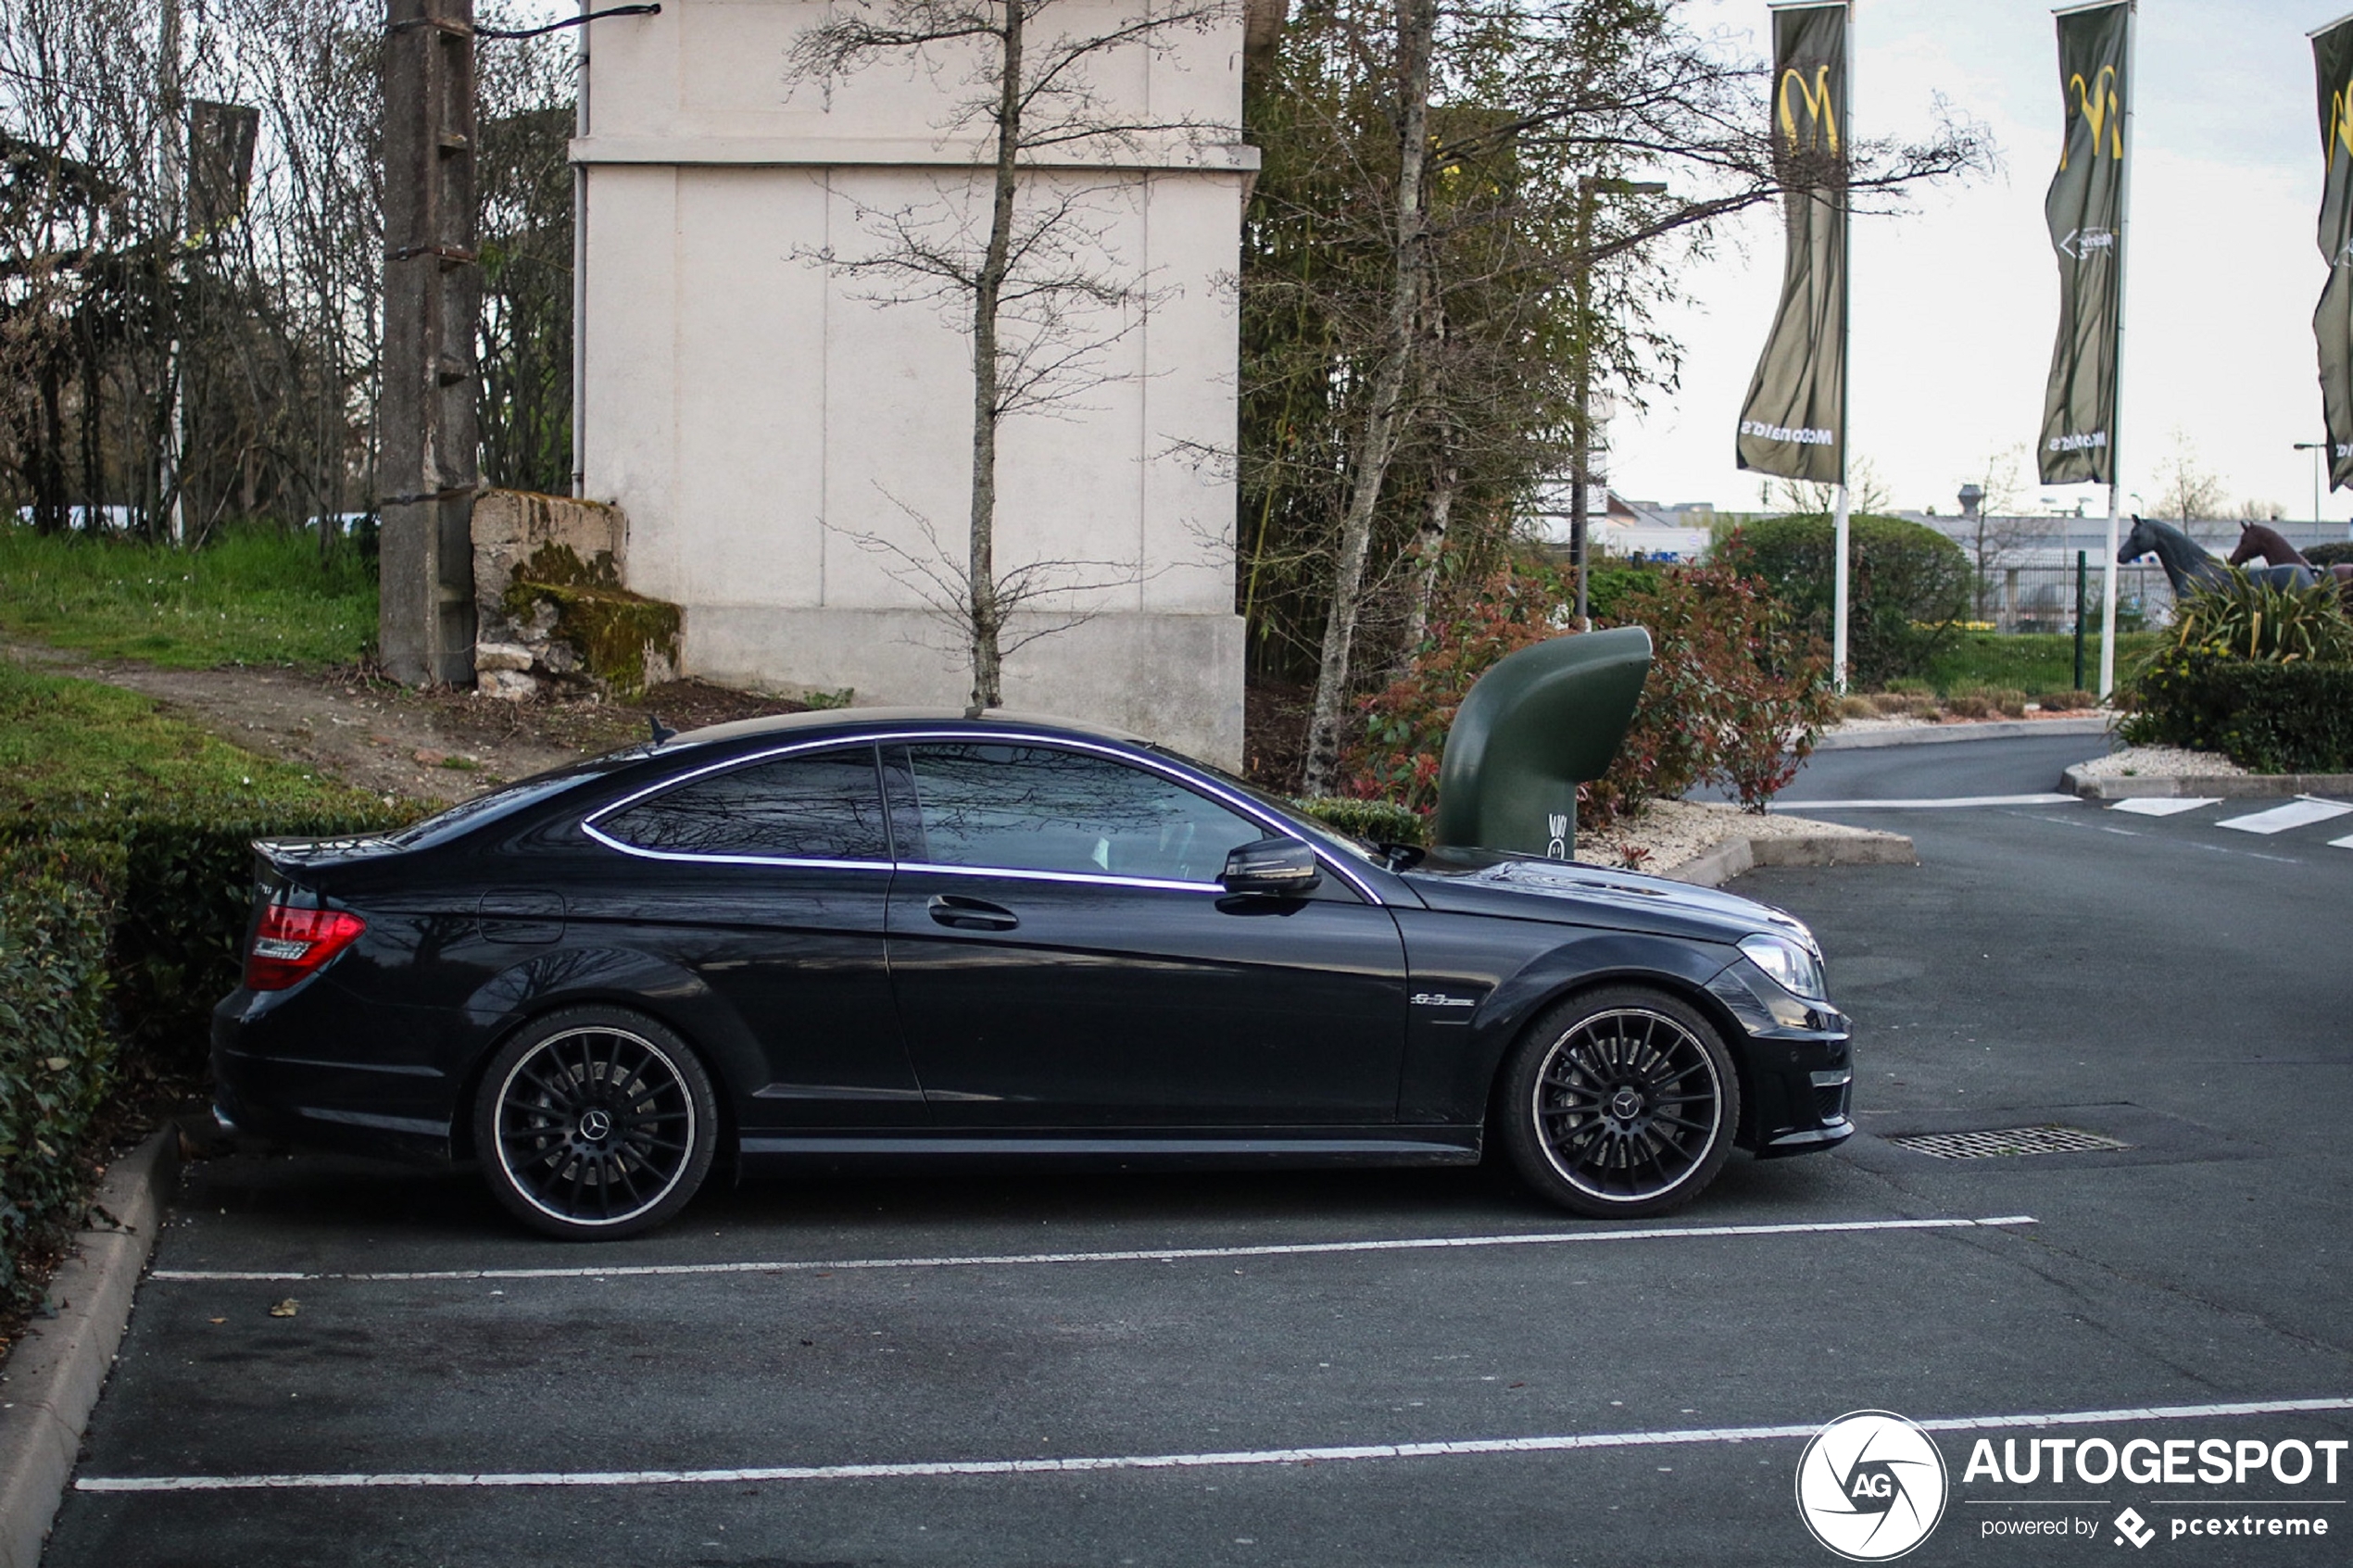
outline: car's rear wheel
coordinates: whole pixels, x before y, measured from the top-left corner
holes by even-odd
[[[1531,1024],[1506,1062],[1498,1104],[1501,1140],[1518,1174],[1535,1189],[1562,1207],[1596,1218],[1631,1218],[1667,1212],[1691,1201],[1714,1179],[1729,1157],[1739,1115],[1739,1084],[1719,1034],[1703,1014],[1677,997],[1647,987],[1617,986],[1582,994],[1547,1011]]]
[[[711,1166],[719,1128],[710,1077],[685,1041],[654,1020],[619,1009],[584,1006],[553,1013],[524,1027],[496,1054],[484,1074],[475,1110],[475,1145],[485,1178],[498,1201],[528,1224],[566,1239],[612,1239],[647,1230],[671,1218],[694,1196]]]

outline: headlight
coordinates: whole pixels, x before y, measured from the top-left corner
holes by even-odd
[[[1815,1000],[1827,1000],[1822,967],[1814,954],[1794,941],[1777,935],[1758,934],[1743,938],[1738,946],[1742,952],[1786,990],[1798,997]]]

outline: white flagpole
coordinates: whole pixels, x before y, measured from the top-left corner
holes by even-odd
[[[2098,696],[2106,702],[2114,690],[2121,488],[2120,433],[2123,383],[2127,245],[2137,80],[2135,56],[2137,0],[2127,0],[2125,74],[2126,91],[2122,112],[2123,157],[2115,254],[2118,321],[2111,371],[2115,382],[2110,422],[2108,515],[2102,595],[2102,629]]]
[[[1838,194],[1842,266],[1841,335],[1839,346],[1840,403],[1839,428],[1839,471],[1834,515],[1833,629],[1832,688],[1842,695],[1848,689],[1850,516],[1850,492],[1848,484],[1849,383],[1848,347],[1851,302],[1851,204],[1844,187]],[[1855,5],[1848,0],[1844,15],[1845,59],[1841,80],[1843,134],[1846,149],[1853,147],[1852,91],[1857,65],[1855,45]]]

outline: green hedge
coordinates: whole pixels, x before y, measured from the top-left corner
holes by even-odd
[[[1421,815],[1409,808],[1383,800],[1349,797],[1328,797],[1300,799],[1294,805],[1303,813],[1343,833],[1378,844],[1421,846],[1427,842],[1427,826]]]
[[[2315,567],[2341,563],[2353,564],[2353,541],[2337,541],[2320,545],[2301,552]]]
[[[2121,695],[2133,710],[2121,728],[2125,739],[2135,744],[2169,745],[2221,752],[2246,768],[2265,773],[2353,771],[2353,664],[2257,661],[2221,657],[2202,650],[2175,648],[2159,654],[2130,683]]]
[[[29,1247],[70,1221],[88,1176],[85,1146],[111,1080],[120,1045],[107,1019],[109,917],[124,858],[106,846],[44,844],[0,847],[0,1310],[18,1303],[21,1284],[19,1258]]]
[[[211,1008],[238,983],[252,891],[253,841],[258,838],[330,836],[377,831],[415,819],[413,808],[316,806],[259,809],[248,798],[210,803],[182,800],[154,808],[69,811],[0,824],[0,843],[87,856],[105,845],[120,859],[119,897],[108,954],[116,1025],[127,1046],[145,1054],[166,1073],[200,1070],[207,1059]]]
[[[1893,679],[1923,676],[1969,608],[1971,576],[1968,557],[1953,540],[1933,529],[1894,517],[1857,513],[1850,519],[1849,674],[1852,684],[1874,690]],[[1827,516],[1776,517],[1744,524],[1720,545],[1715,558],[1745,576],[1760,577],[1798,616],[1801,625],[1826,643],[1832,638],[1834,524]]]

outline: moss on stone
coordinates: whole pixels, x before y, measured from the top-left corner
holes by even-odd
[[[648,653],[658,654],[673,671],[678,667],[682,616],[677,605],[648,598],[614,585],[528,580],[520,571],[504,596],[503,608],[517,624],[530,624],[539,606],[547,606],[555,617],[550,634],[577,653],[582,669],[623,699],[635,699],[646,690]],[[561,546],[548,546],[535,556],[533,565],[556,550],[578,563],[577,557]]]
[[[569,546],[557,541],[544,542],[533,555],[516,566],[510,581],[557,585],[620,589],[620,580],[611,553],[599,550],[592,560],[585,560]]]

